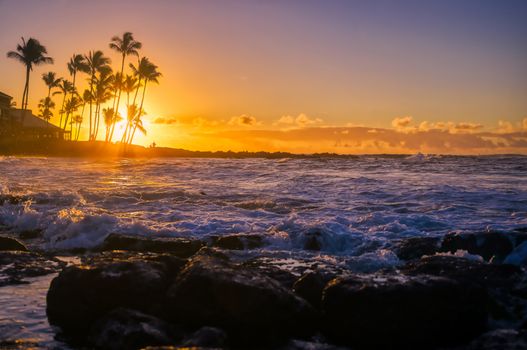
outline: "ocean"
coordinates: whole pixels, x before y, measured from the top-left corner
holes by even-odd
[[[19,232],[41,230],[43,235],[27,243],[34,249],[57,252],[78,248],[96,248],[111,233],[157,237],[195,237],[203,240],[234,233],[254,233],[263,235],[268,244],[250,253],[279,261],[295,262],[297,258],[333,262],[359,272],[371,272],[382,268],[397,266],[400,262],[392,248],[398,240],[410,237],[441,236],[450,232],[513,231],[527,227],[527,156],[429,156],[420,154],[412,156],[361,156],[345,158],[278,159],[184,159],[180,158],[95,160],[59,158],[11,157],[0,158],[0,219],[0,223],[5,229]],[[20,286],[0,287],[0,323],[0,331],[24,338],[50,338],[41,301],[22,305],[14,311],[5,311],[4,306],[14,305],[10,294]],[[37,280],[37,287],[28,301],[46,293]],[[37,326],[30,327],[33,317],[37,317]],[[314,250],[311,241],[315,235],[317,246]]]

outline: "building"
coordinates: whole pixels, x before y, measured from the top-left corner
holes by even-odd
[[[32,110],[27,110],[17,109],[12,106],[12,97],[4,93],[0,92],[0,138],[7,139],[5,138],[28,139],[60,139],[58,140],[70,139],[71,132],[62,129],[32,114]]]

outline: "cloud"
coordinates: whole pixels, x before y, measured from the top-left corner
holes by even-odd
[[[397,117],[392,120],[391,125],[396,129],[401,129],[403,130],[407,128],[411,123],[413,118],[411,117],[413,116],[405,116],[401,117]]]
[[[455,123],[450,121],[446,122],[432,122],[424,121],[419,124],[416,131],[421,131],[438,130],[447,131],[454,134],[459,133],[470,133],[475,132],[483,128],[483,125],[478,123],[465,122]]]
[[[395,154],[406,154],[419,152],[426,153],[449,154],[481,154],[514,153],[527,154],[527,132],[521,132],[509,134],[502,134],[495,132],[479,132],[480,126],[476,124],[455,123],[449,127],[448,123],[442,123],[443,129],[433,128],[426,130],[419,130],[415,127],[414,131],[406,133],[393,129],[362,127],[313,127],[277,130],[219,131],[210,135],[216,138],[228,141],[232,148],[237,149],[234,145],[238,144],[240,148],[253,151],[261,150],[282,151],[301,153],[331,152],[346,154],[388,153]],[[469,132],[451,132],[453,127],[463,130],[472,130]]]
[[[516,129],[513,124],[512,122],[501,120],[498,121],[498,125],[497,132],[500,133],[511,133],[516,131]]]
[[[162,117],[158,117],[153,120],[152,121],[153,124],[165,124],[170,125],[179,123],[177,122],[179,121],[175,118],[168,118]]]
[[[262,125],[262,122],[258,121],[255,117],[244,114],[241,114],[243,115],[233,117],[229,120],[228,125],[249,126],[257,126]]]
[[[527,130],[527,117],[525,118],[524,118],[522,122],[522,126],[524,130]]]
[[[303,128],[304,127],[311,126],[324,123],[321,118],[311,118],[305,114],[302,113],[295,117],[289,115],[285,115],[279,118],[273,125],[283,125],[294,126]]]

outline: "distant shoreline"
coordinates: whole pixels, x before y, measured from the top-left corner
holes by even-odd
[[[48,140],[15,141],[0,140],[0,156],[38,156],[84,158],[201,158],[220,158],[243,159],[251,158],[274,159],[290,158],[305,159],[330,158],[351,159],[367,156],[389,158],[405,158],[416,154],[366,154],[362,155],[350,154],[322,153],[304,154],[298,154],[286,152],[269,152],[261,151],[255,152],[241,151],[237,152],[231,151],[195,151],[165,147],[148,148],[143,146],[135,145],[112,144],[101,141],[70,141]],[[441,155],[444,156],[467,157],[481,156],[485,157],[500,156],[512,156],[527,157],[527,155],[515,154],[495,154],[493,155]]]

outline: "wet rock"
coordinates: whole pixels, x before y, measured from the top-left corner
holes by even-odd
[[[9,204],[16,205],[28,200],[30,198],[26,196],[22,196],[7,194],[3,194],[1,195],[0,196],[0,205]]]
[[[524,330],[504,329],[499,329],[484,334],[472,342],[463,350],[520,350],[527,349],[527,334]]]
[[[175,321],[180,322],[189,327],[199,327],[205,325],[219,327],[227,331],[230,341],[249,344],[256,339],[262,342],[272,341],[288,335],[303,334],[310,331],[312,327],[313,309],[306,301],[298,297],[274,280],[256,272],[239,267],[223,259],[200,254],[191,259],[170,288],[168,295],[170,300],[171,314]]]
[[[437,237],[415,237],[406,239],[400,241],[395,244],[394,251],[399,259],[405,260],[409,260],[418,259],[425,255],[432,255],[439,251],[441,243],[441,238]]]
[[[291,289],[298,278],[294,273],[284,268],[269,263],[269,260],[265,258],[257,258],[246,261],[242,264],[242,268],[254,271],[258,274],[261,274],[270,278],[278,282],[287,289]]]
[[[173,273],[170,266],[164,261],[135,260],[107,263],[103,262],[90,265],[72,266],[65,268],[51,283],[47,296],[47,315],[51,324],[59,326],[67,333],[73,336],[83,336],[92,324],[112,310],[120,307],[134,309],[149,314],[157,315],[162,312],[165,293],[171,279],[169,278]]]
[[[506,288],[512,287],[523,275],[521,268],[511,265],[505,265],[489,264],[484,262],[462,258],[463,257],[435,255],[437,256],[428,256],[416,261],[411,261],[401,268],[401,272],[412,275],[426,274],[430,275],[446,277],[457,280],[464,283],[475,283],[489,287]]]
[[[121,308],[112,311],[99,320],[97,322],[92,329],[90,337],[90,343],[100,349],[139,349],[146,346],[169,345],[175,343],[180,334],[173,329],[169,324],[155,317],[133,310]]]
[[[184,340],[183,343],[184,346],[199,347],[222,348],[227,345],[227,334],[222,330],[218,328],[210,327],[202,327]]]
[[[315,342],[299,340],[290,340],[288,344],[283,347],[279,348],[279,350],[347,350],[350,348],[346,348],[320,342]]]
[[[40,229],[35,229],[31,230],[26,230],[19,232],[19,237],[22,239],[33,239],[38,238],[42,236],[42,230]]]
[[[66,263],[50,256],[45,256],[35,252],[17,251],[0,251],[0,287],[5,285],[27,283],[26,279],[29,277],[36,277],[58,272],[62,270]]]
[[[482,256],[486,261],[501,262],[504,260],[507,255],[511,253],[514,247],[512,239],[516,238],[506,233],[495,231],[490,232],[470,233],[451,233],[446,235],[443,240],[441,246],[441,250],[453,253],[459,250],[464,250],[472,254]]]
[[[28,251],[28,250],[23,243],[14,238],[2,236],[0,236],[0,251]]]
[[[254,249],[262,247],[265,245],[264,237],[262,235],[254,234],[235,234],[231,235],[222,236],[218,237],[213,244],[213,246],[224,249],[237,250],[243,250]]]
[[[129,236],[118,234],[110,234],[104,241],[101,247],[101,250],[125,250],[145,252],[170,253],[182,257],[189,257],[193,255],[204,245],[201,241],[183,238],[165,238],[161,239],[155,238],[148,238],[133,236]]]
[[[432,348],[437,346],[462,344],[469,341],[486,329],[487,317],[486,307],[487,303],[487,293],[483,287],[472,284],[464,284],[447,278],[428,276],[353,276],[332,280],[324,290],[322,304],[325,315],[325,332],[331,340],[347,345],[370,349],[387,348]]]
[[[315,307],[320,309],[322,297],[322,293],[327,283],[331,280],[336,277],[335,274],[327,273],[322,272],[324,271],[309,271],[301,276],[293,285],[293,291],[298,295],[305,299]]]

